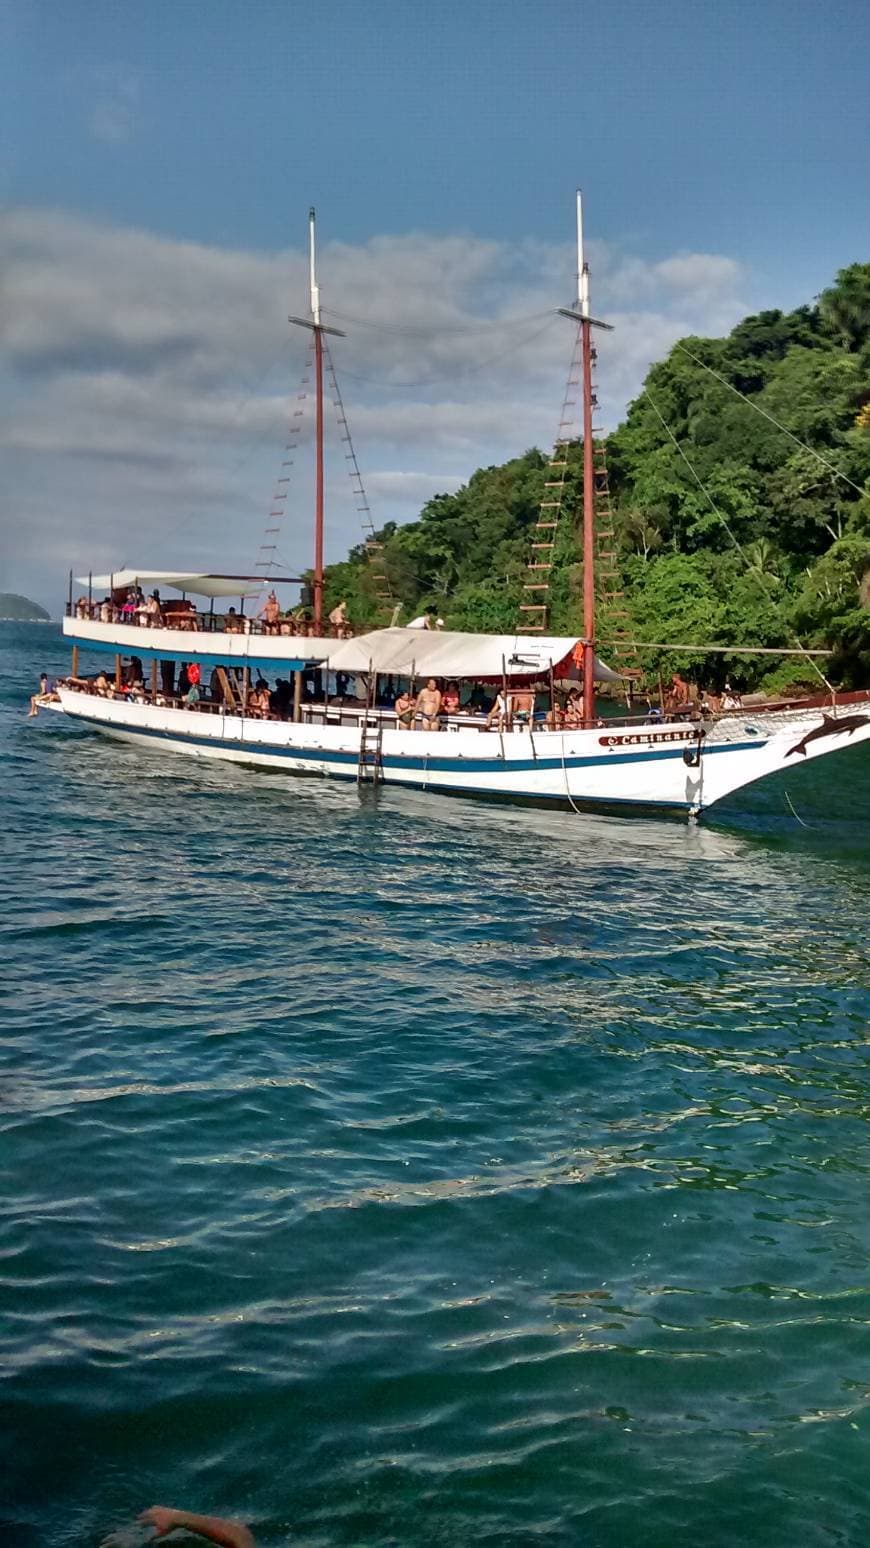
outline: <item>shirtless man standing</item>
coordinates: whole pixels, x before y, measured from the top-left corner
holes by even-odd
[[[264,620],[264,632],[271,634],[276,633],[280,618],[280,606],[274,588],[269,594],[263,607],[257,616]]]
[[[442,696],[435,679],[430,677],[427,682],[426,687],[420,691],[416,701],[415,710],[421,718],[420,730],[438,730]]]

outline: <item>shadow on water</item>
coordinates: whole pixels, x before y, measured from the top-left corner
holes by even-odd
[[[863,865],[870,863],[870,747],[847,748],[773,776],[745,788],[715,806],[704,820],[717,828],[778,849],[795,847]]]

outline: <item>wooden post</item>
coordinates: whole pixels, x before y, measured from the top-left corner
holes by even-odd
[[[78,658],[78,645],[73,645],[72,650],[71,669],[71,673],[74,679],[78,677],[78,667],[79,663]]]
[[[558,728],[555,707],[555,681],[553,664],[551,658],[549,668],[550,708],[550,729],[555,732]]]
[[[119,692],[122,685],[122,678],[121,655],[116,653],[115,658],[115,689]]]
[[[245,666],[243,672],[243,685],[242,692],[243,696],[242,713],[243,716],[247,715],[249,692],[250,694],[250,668]]]
[[[301,670],[297,669],[294,673],[293,720],[295,724],[301,722],[302,716],[301,710],[302,706],[302,679],[303,675]]]
[[[156,701],[157,693],[158,662],[155,656],[151,662],[151,680],[150,684],[151,692],[151,702],[153,706]]]

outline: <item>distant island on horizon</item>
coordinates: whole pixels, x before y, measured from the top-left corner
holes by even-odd
[[[43,607],[20,594],[0,592],[0,621],[51,621],[51,616]]]

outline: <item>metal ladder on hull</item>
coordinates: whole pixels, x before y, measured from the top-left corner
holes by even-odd
[[[367,683],[365,709],[360,729],[360,741],[357,774],[357,782],[358,786],[370,783],[375,787],[383,781],[383,759],[382,754],[383,732],[383,721],[375,712],[376,689],[377,677],[370,668]]]
[[[367,715],[361,727],[360,742],[357,777],[357,783],[361,786],[370,782],[375,787],[383,782],[383,758],[382,754],[383,726],[380,720],[374,727],[370,723]]]

